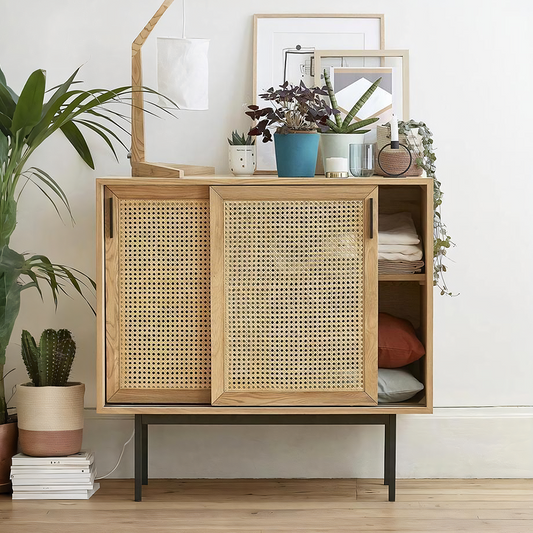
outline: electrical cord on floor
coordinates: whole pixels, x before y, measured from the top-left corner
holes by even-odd
[[[135,434],[135,430],[134,430],[131,435],[130,437],[124,444],[118,460],[114,468],[107,474],[106,475],[95,478],[95,481],[100,480],[106,478],[112,474],[118,467],[121,461],[126,447],[132,440]]]

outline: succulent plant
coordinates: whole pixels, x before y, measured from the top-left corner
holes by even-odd
[[[330,115],[337,113],[320,97],[327,95],[326,88],[309,88],[302,82],[298,85],[293,85],[286,82],[277,89],[271,88],[259,96],[263,99],[273,103],[273,107],[266,107],[261,109],[256,105],[247,106],[251,110],[244,114],[259,122],[249,131],[249,135],[254,136],[262,135],[264,143],[271,141],[272,137],[270,127],[277,126],[277,133],[285,134],[293,132],[323,130],[327,129],[326,121]]]
[[[327,91],[332,107],[336,112],[334,114],[335,122],[328,118],[326,122],[330,129],[334,133],[340,133],[349,134],[347,133],[362,134],[366,133],[371,130],[364,130],[363,128],[378,121],[377,117],[370,118],[353,123],[352,122],[358,112],[368,100],[379,85],[382,78],[377,79],[354,105],[343,120],[341,116],[340,111],[328,72],[324,69],[324,75]]]
[[[66,386],[76,351],[76,345],[69,330],[63,329],[57,330],[47,329],[42,334],[38,346],[32,335],[27,331],[23,329],[21,342],[22,348],[22,357],[27,369],[28,375],[36,387],[47,386]]]
[[[227,138],[229,145],[253,145],[256,141],[249,134],[247,135],[243,133],[239,134],[237,130],[234,130],[231,135],[231,138]]]

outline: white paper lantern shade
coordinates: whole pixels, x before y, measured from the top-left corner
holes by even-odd
[[[158,37],[157,42],[158,59],[157,63],[158,81],[158,91],[175,102],[180,109],[187,110],[208,110],[208,63],[209,39],[192,39],[165,37]],[[168,101],[160,103],[166,107],[171,107]]]

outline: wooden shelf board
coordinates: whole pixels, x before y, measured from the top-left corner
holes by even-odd
[[[417,274],[379,274],[378,279],[380,281],[410,281],[417,282],[421,284],[426,284],[426,274],[419,273]]]
[[[203,175],[187,176],[183,178],[175,177],[128,177],[103,177],[97,179],[97,183],[108,186],[117,185],[124,185],[128,182],[134,181],[136,185],[152,185],[156,183],[162,185],[175,185],[179,186],[202,185],[208,186],[215,185],[306,185],[391,185],[410,186],[417,185],[428,186],[432,184],[432,180],[428,178],[413,177],[403,178],[388,178],[376,176],[368,178],[326,178],[322,175],[318,175],[312,178],[281,178],[277,176],[266,176],[236,177],[232,175],[205,174]]]
[[[222,407],[207,405],[107,405],[97,408],[98,414],[193,414],[197,415],[201,414],[210,415],[214,414],[255,415],[323,414],[429,414],[433,412],[432,408],[420,403],[401,402],[403,403],[385,404],[368,407],[350,407],[346,406],[320,407],[301,407],[297,406],[269,407]]]

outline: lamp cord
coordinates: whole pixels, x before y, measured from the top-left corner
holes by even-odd
[[[182,0],[182,39],[185,39],[185,0]]]
[[[100,480],[106,478],[112,474],[118,467],[121,461],[126,447],[132,440],[135,434],[135,430],[134,430],[130,437],[124,444],[118,460],[114,468],[107,474],[94,479],[97,480],[95,481]]]

